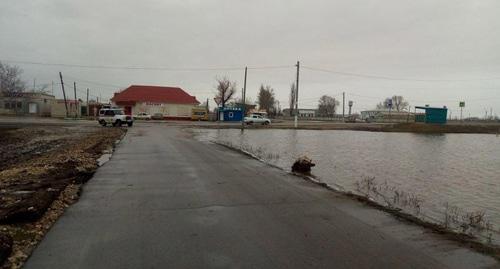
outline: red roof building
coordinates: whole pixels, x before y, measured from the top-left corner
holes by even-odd
[[[149,113],[150,115],[161,113],[165,119],[186,119],[191,117],[191,112],[192,108],[200,104],[195,97],[190,95],[182,89],[178,87],[148,86],[139,85],[133,85],[120,92],[115,93],[111,100],[113,105],[123,107],[126,114],[134,115],[143,112]]]

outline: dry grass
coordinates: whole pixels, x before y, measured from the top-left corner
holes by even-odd
[[[356,182],[356,188],[357,192],[367,199],[377,202],[381,202],[391,210],[404,211],[408,212],[424,221],[428,221],[432,219],[422,214],[423,203],[423,199],[417,195],[409,192],[400,190],[394,186],[390,186],[387,182],[381,184],[377,182],[374,177],[366,177]],[[494,225],[488,220],[485,211],[467,211],[456,206],[452,206],[447,203],[444,204],[443,221],[436,223],[444,229],[461,233],[475,238],[489,244],[493,244],[493,237],[495,233],[500,233],[500,231],[496,231]]]

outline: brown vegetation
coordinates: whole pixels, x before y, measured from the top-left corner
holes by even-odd
[[[124,129],[114,128],[72,127],[22,127],[24,128],[6,129],[0,130],[2,141],[0,148],[1,173],[0,171],[0,246],[7,245],[10,239],[14,250],[7,263],[10,267],[15,267],[28,256],[32,248],[41,238],[67,205],[75,201],[78,196],[79,186],[91,177],[98,165],[96,160],[100,157],[103,151],[111,147],[124,133]],[[2,253],[8,253],[0,247],[0,258],[7,257]]]

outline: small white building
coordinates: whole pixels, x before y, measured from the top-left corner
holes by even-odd
[[[311,118],[316,116],[316,110],[314,109],[298,109],[299,113],[298,112],[298,117],[305,118]]]
[[[161,113],[165,119],[190,119],[191,117],[192,109],[200,104],[196,99],[196,97],[190,95],[182,89],[178,87],[148,86],[140,85],[133,85],[120,92],[115,93],[111,101],[113,106],[122,107],[127,115],[134,115],[143,112],[147,113],[151,115]]]
[[[40,92],[21,92],[17,93],[13,96],[5,96],[0,90],[0,114],[9,115],[43,116],[47,117],[51,115],[51,106],[55,98],[54,96],[46,93]]]
[[[386,109],[377,109],[371,110],[361,111],[361,119],[368,122],[406,122],[415,120],[415,114],[409,111],[390,111]]]

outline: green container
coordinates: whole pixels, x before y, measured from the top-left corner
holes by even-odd
[[[423,122],[433,124],[445,124],[447,121],[447,108],[445,107],[442,108],[425,106],[426,107],[416,107],[416,109],[424,109],[425,111],[425,115],[416,115],[416,122]],[[421,119],[420,116],[424,116],[424,120]]]

